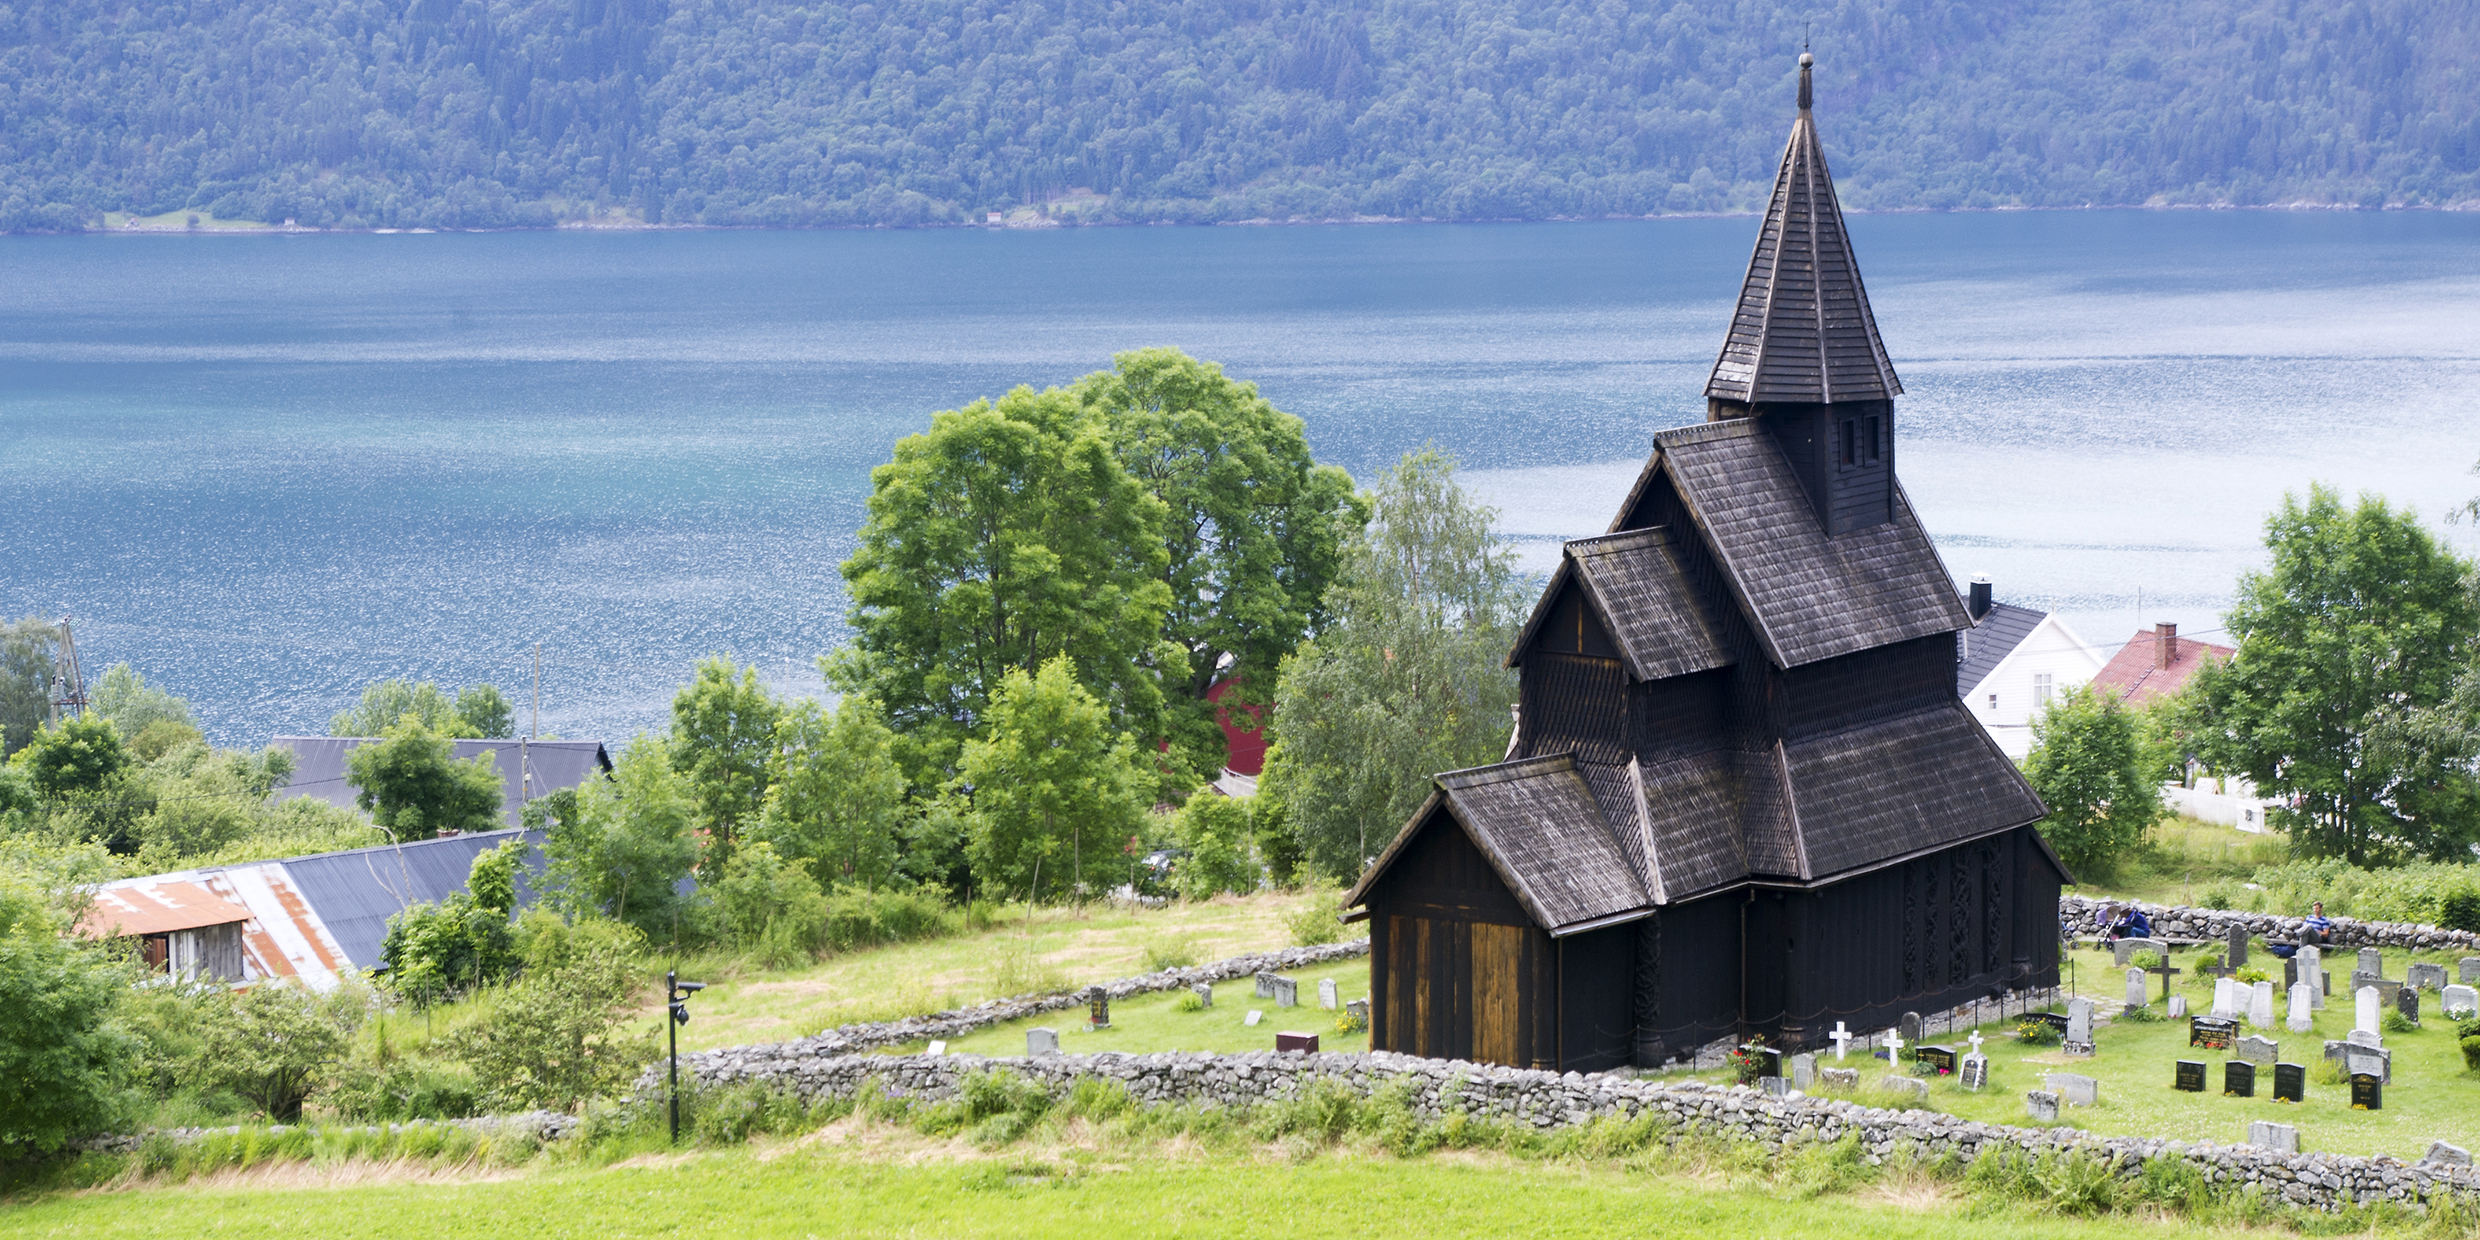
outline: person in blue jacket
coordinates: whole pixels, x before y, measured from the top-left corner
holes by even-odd
[[[2149,920],[2140,910],[2131,905],[2118,911],[2114,919],[2110,921],[2105,937],[2108,941],[2130,938],[2152,938],[2152,929]]]

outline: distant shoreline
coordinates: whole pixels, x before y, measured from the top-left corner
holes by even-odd
[[[1672,212],[1643,215],[1565,216],[1454,219],[1380,216],[1233,220],[1204,223],[1070,219],[1034,216],[1022,210],[1003,222],[935,223],[910,225],[860,224],[792,226],[674,223],[649,223],[608,219],[563,221],[547,227],[431,228],[341,228],[200,217],[199,223],[167,222],[166,217],[192,214],[179,212],[68,232],[30,232],[5,235],[164,236],[261,236],[424,235],[454,233],[602,232],[613,233],[682,232],[954,231],[1049,231],[1085,228],[1258,228],[1482,224],[1587,223],[1756,218],[1762,211]],[[1843,209],[1848,216],[1897,215],[2075,213],[2100,211],[2306,213],[2480,213],[2480,200],[2440,204],[2365,206],[2344,203],[2236,204],[2127,204],[2027,207],[2022,206],[1935,208]]]

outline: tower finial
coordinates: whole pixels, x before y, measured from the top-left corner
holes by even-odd
[[[1812,109],[1813,94],[1811,80],[1811,71],[1814,59],[1810,52],[1804,51],[1799,58],[1800,75],[1798,105],[1800,111],[1805,114]]]

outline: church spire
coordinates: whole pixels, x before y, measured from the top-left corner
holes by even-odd
[[[1903,392],[1874,323],[1812,117],[1811,54],[1800,55],[1799,107],[1728,336],[1705,390],[1710,402],[1720,402],[1715,416],[1743,416],[1758,403],[1827,404],[1887,400]]]

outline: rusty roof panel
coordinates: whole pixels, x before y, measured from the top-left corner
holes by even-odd
[[[247,908],[223,898],[194,883],[181,881],[142,881],[137,884],[99,891],[89,912],[81,921],[79,930],[90,937],[103,938],[118,935],[152,935],[245,921],[252,915]]]

